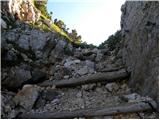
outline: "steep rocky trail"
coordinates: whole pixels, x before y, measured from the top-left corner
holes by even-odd
[[[151,98],[147,97],[143,97],[136,93],[132,93],[130,89],[126,83],[126,80],[124,80],[119,82],[105,83],[107,82],[99,83],[87,84],[75,87],[65,88],[66,87],[61,88],[47,87],[38,87],[43,90],[42,91],[42,95],[36,102],[34,107],[36,108],[31,111],[27,112],[26,112],[18,116],[18,118],[122,118],[126,118],[130,117],[135,118],[156,118],[157,114],[155,110],[156,108],[156,104]],[[45,104],[45,100],[47,100],[47,103]]]
[[[99,47],[90,46],[86,44],[76,44],[68,41],[66,37],[54,31],[47,32],[42,29],[37,28],[27,23],[36,21],[40,16],[36,16],[39,12],[34,10],[34,6],[28,4],[24,10],[28,16],[17,19],[15,15],[16,12],[21,13],[22,9],[13,9],[18,5],[19,8],[21,4],[26,5],[20,0],[20,3],[13,0],[8,6],[7,2],[3,2],[2,19],[5,24],[2,24],[1,43],[1,56],[2,60],[1,77],[1,117],[4,118],[60,118],[158,118],[158,84],[158,63],[157,34],[158,25],[157,12],[157,3],[143,2],[126,2],[126,4],[122,6],[122,15],[121,26],[122,30],[118,32],[118,37],[112,36],[110,40],[102,45],[103,49]],[[28,9],[33,9],[29,14]],[[26,0],[26,2],[32,2],[32,0]],[[136,29],[140,27],[140,31]],[[145,19],[147,15],[149,17]],[[144,35],[143,33],[148,33]]]
[[[122,62],[121,54],[115,55],[115,51],[111,51],[108,49],[86,48],[76,47],[72,44],[67,42],[64,38],[60,38],[56,33],[47,33],[31,28],[26,24],[22,23],[18,23],[18,27],[2,34],[2,55],[3,57],[2,62],[5,66],[2,67],[2,118],[75,118],[157,118],[157,112],[155,111],[157,106],[155,102],[151,98],[140,96],[139,94],[132,92],[128,86],[128,82],[130,75],[126,70]],[[17,33],[21,28],[25,29],[23,32]]]

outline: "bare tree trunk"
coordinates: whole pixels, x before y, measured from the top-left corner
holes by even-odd
[[[112,72],[94,73],[96,74],[94,74],[85,76],[78,78],[74,78],[66,80],[49,81],[46,81],[37,85],[42,86],[43,86],[43,87],[55,85],[57,87],[69,87],[81,85],[90,83],[103,82],[112,82],[124,79],[128,77],[128,75],[125,69],[120,69],[120,70]]]
[[[154,101],[150,101],[146,102],[140,102],[132,103],[122,104],[118,106],[108,107],[101,108],[85,109],[78,110],[72,111],[67,111],[57,112],[51,113],[53,112],[37,113],[27,113],[29,114],[24,113],[17,118],[30,119],[28,118],[37,119],[45,119],[62,118],[67,118],[84,117],[90,117],[101,116],[114,115],[127,113],[131,113],[143,111],[152,110],[152,108],[148,103],[148,102],[151,103]]]
[[[107,68],[101,69],[103,70],[98,70],[98,72],[110,72],[117,71],[124,68],[125,67],[121,66],[119,67]]]

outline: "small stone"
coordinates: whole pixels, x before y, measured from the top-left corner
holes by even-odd
[[[4,107],[4,111],[7,113],[11,111],[11,107],[8,105],[7,105]]]
[[[46,86],[46,90],[49,90],[50,89],[49,85],[47,88]]]
[[[78,64],[82,61],[78,60],[74,60],[75,65],[76,64]]]
[[[81,107],[83,110],[84,106],[84,105],[82,105]]]
[[[59,93],[57,92],[53,89],[49,89],[43,92],[42,93],[42,98],[48,101],[51,101],[55,99],[59,96]]]
[[[82,85],[82,89],[84,90],[88,90],[88,85]]]
[[[62,78],[67,79],[69,78],[69,75],[66,75]]]
[[[36,102],[34,106],[35,109],[40,108],[44,106],[45,106],[46,101],[43,99],[42,99],[41,95]]]
[[[90,61],[91,60],[86,60],[85,62],[86,66],[88,66],[90,68],[94,69],[95,65],[94,62]]]
[[[88,73],[88,69],[87,66],[85,66],[79,70],[78,71],[77,73],[80,75],[84,75]]]
[[[51,101],[52,105],[55,105],[59,103],[60,102],[59,99],[53,99],[55,100]]]
[[[102,91],[102,89],[98,87],[97,86],[96,91],[101,93]]]
[[[127,88],[127,84],[125,82],[123,85],[122,84],[120,88],[122,89],[126,89]]]
[[[105,85],[105,88],[110,92],[114,90],[117,91],[119,88],[117,84],[115,83],[109,83]]]
[[[51,89],[56,89],[56,86],[54,85],[52,85]]]
[[[78,98],[82,97],[82,92],[81,91],[77,93],[76,97],[80,97]]]
[[[101,87],[101,83],[97,83],[97,86],[100,87]]]

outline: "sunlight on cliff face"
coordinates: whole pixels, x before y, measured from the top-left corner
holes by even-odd
[[[111,1],[103,0],[95,0],[93,1],[87,0],[84,2],[80,1],[76,2],[71,0],[69,2],[65,2],[64,0],[54,2],[50,0],[48,0],[48,4],[47,7],[49,12],[52,11],[53,13],[52,19],[54,20],[56,18],[63,20],[64,22],[70,30],[72,29],[76,29],[79,35],[80,34],[82,36],[82,40],[88,42],[86,43],[91,43],[95,45],[99,45],[102,42],[106,40],[109,36],[113,34],[118,30],[120,29],[121,8],[122,4],[126,1],[122,0],[114,1],[116,0]]]

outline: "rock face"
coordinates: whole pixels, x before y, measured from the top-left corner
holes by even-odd
[[[8,4],[9,6],[9,12],[14,15],[15,15],[16,13],[19,18],[20,19],[26,21],[30,21],[35,22],[39,19],[40,15],[40,11],[39,11],[35,8],[33,4],[33,0],[10,0]]]
[[[158,65],[159,57],[159,47],[158,49],[159,41],[159,32],[158,34],[159,28],[159,3],[155,1],[149,2],[139,1],[141,2],[134,1],[136,2],[127,2],[122,6],[121,29],[124,41],[122,54],[123,58],[123,61],[127,68],[128,72],[130,72],[131,73],[130,84],[131,87],[138,92],[144,95],[150,96],[157,100],[158,103],[158,73],[159,63]]]

